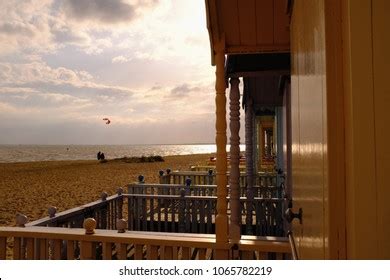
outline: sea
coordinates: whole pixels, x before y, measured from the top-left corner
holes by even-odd
[[[0,162],[6,163],[11,162],[53,161],[80,160],[95,160],[98,152],[104,152],[106,159],[111,159],[125,157],[135,157],[157,155],[163,156],[176,155],[201,154],[214,153],[216,152],[216,144],[188,144],[186,145],[0,145]],[[240,145],[240,150],[245,151],[245,145]],[[228,152],[230,148],[228,144],[227,148]]]

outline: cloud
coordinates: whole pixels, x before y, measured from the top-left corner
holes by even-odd
[[[120,55],[122,56],[117,56],[112,59],[112,63],[124,63],[129,61],[129,59],[124,56]]]
[[[109,134],[113,140],[107,139],[106,143],[117,141],[139,143],[146,141],[173,143],[185,138],[190,142],[205,137],[205,131],[214,133],[214,70],[209,63],[209,47],[205,21],[204,5],[198,0],[187,1],[177,0],[78,0],[8,0],[0,2],[0,118],[8,120],[0,124],[0,131],[5,131],[8,136],[13,130],[15,138],[6,141],[18,143],[17,136],[23,134],[26,128],[40,137],[36,142],[60,142],[70,133],[73,142],[86,143],[92,139],[103,139],[96,132],[102,128],[101,119],[108,116],[113,120],[111,128],[117,128]],[[24,134],[26,143],[33,142],[32,135]],[[55,140],[52,136],[63,129],[63,134],[58,133]],[[138,138],[132,139],[135,130]],[[0,142],[4,142],[6,138],[1,137]],[[166,135],[166,131],[173,132]]]
[[[94,21],[103,23],[108,24],[114,24],[133,21],[137,17],[138,13],[137,12],[138,8],[146,6],[156,5],[159,1],[139,1],[135,3],[137,4],[132,4],[124,0],[91,0],[87,1],[73,0],[64,0],[62,7],[66,15],[71,18],[81,21]]]
[[[133,98],[134,92],[128,88],[108,85],[95,82],[93,77],[88,72],[72,70],[64,67],[53,68],[42,62],[32,62],[34,63],[17,64],[0,63],[0,69],[2,76],[0,82],[0,101],[7,106],[9,112],[18,113],[22,116],[26,110],[33,109],[40,109],[34,113],[37,119],[47,115],[54,115],[54,118],[65,118],[68,114],[77,115],[81,118],[94,118],[101,111],[109,111],[114,112],[123,108],[128,109],[129,105]],[[61,117],[57,114],[61,112]]]
[[[21,49],[30,49],[37,48],[49,51],[53,50],[52,39],[50,31],[50,26],[52,18],[49,11],[50,10],[51,0],[33,1],[23,1],[9,0],[9,1],[0,1],[0,52],[2,55],[12,53]]]
[[[112,23],[125,22],[133,20],[135,16],[135,7],[121,0],[92,0],[88,1],[72,0],[67,0],[63,2],[63,7],[65,12],[67,16],[72,17],[78,20],[94,20],[99,21],[105,23]]]
[[[190,92],[199,91],[201,90],[201,88],[197,86],[194,86],[192,87],[187,84],[183,84],[173,88],[170,92],[170,95],[167,97],[174,98],[180,98],[188,96],[188,95]]]
[[[137,19],[142,18],[147,11],[158,6],[159,1],[151,0],[143,0],[128,2],[132,0],[57,0],[41,0],[37,1],[27,0],[23,1],[17,0],[0,1],[0,56],[28,50],[38,53],[53,52],[67,45],[73,45],[83,50],[88,54],[99,54],[112,46],[111,35],[121,30],[128,30],[130,23]],[[108,33],[100,38],[98,34],[105,29]]]

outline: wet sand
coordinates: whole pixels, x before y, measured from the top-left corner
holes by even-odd
[[[176,170],[189,170],[190,165],[204,165],[210,154],[197,155],[171,156],[164,157],[165,162],[143,163],[127,163],[115,161],[110,161],[106,163],[100,163],[96,161],[54,161],[19,163],[0,163],[0,226],[15,225],[15,215],[19,212],[27,215],[30,221],[47,216],[47,210],[49,206],[55,206],[61,211],[85,204],[99,199],[102,192],[106,191],[110,195],[114,194],[118,187],[137,181],[139,174],[144,175],[146,183],[158,183],[158,171],[167,169]]]

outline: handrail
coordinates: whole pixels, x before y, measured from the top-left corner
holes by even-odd
[[[186,186],[185,184],[155,184],[136,183],[132,184],[128,184],[127,189],[129,194],[137,193],[138,194],[150,194],[154,193],[176,195],[180,194],[180,190],[184,188],[189,191],[185,195],[207,195],[211,196],[216,195],[217,187],[216,185],[198,185],[198,184]],[[264,185],[256,185],[252,186],[252,192],[255,197],[284,198],[284,188],[282,184],[278,186],[270,185],[262,186]],[[241,187],[240,192],[241,196],[246,196],[246,187]],[[228,184],[228,191],[230,191],[230,188]]]
[[[67,222],[73,217],[77,217],[86,213],[101,209],[102,207],[106,206],[111,202],[115,201],[122,198],[122,194],[116,194],[106,198],[103,200],[99,200],[88,203],[78,207],[73,208],[63,211],[59,213],[56,213],[54,217],[46,217],[27,223],[26,226],[44,226],[51,225],[56,223]]]
[[[6,259],[6,248],[13,242],[14,246],[11,258],[16,259],[92,259],[98,258],[109,259],[113,258],[122,259],[127,259],[129,253],[134,255],[129,258],[140,259],[214,259],[216,250],[237,250],[241,252],[241,259],[259,259],[263,257],[267,258],[288,259],[290,252],[287,238],[279,237],[268,238],[268,237],[243,236],[237,245],[231,242],[220,244],[216,243],[215,234],[209,234],[163,233],[128,232],[120,233],[112,230],[101,230],[97,229],[91,234],[87,234],[84,229],[45,227],[0,227],[0,259]]]
[[[299,258],[296,246],[295,241],[293,234],[292,230],[291,232],[290,230],[287,234],[289,240],[292,256],[294,261],[295,260],[299,260]]]

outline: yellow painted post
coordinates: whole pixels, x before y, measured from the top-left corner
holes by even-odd
[[[227,158],[226,147],[227,141],[226,130],[227,126],[226,119],[226,99],[225,92],[226,88],[225,75],[225,63],[224,42],[222,41],[217,45],[215,45],[216,81],[216,140],[217,151],[216,168],[217,192],[217,205],[216,228],[216,239],[217,245],[222,245],[228,243],[228,228],[227,205]],[[226,250],[220,249],[216,251],[216,259],[228,259],[228,251]]]

